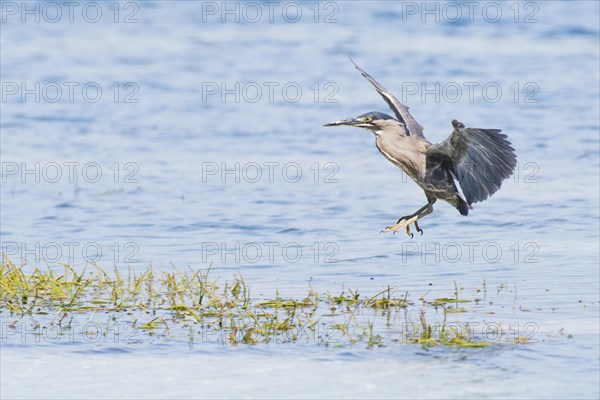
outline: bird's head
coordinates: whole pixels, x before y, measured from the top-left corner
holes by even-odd
[[[383,131],[387,128],[395,127],[398,128],[405,128],[405,124],[402,122],[384,113],[374,111],[372,112],[365,113],[356,117],[332,122],[324,125],[325,126],[337,126],[344,125],[365,128],[376,132],[379,131]]]

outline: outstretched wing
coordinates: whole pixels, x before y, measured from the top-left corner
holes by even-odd
[[[454,130],[448,138],[441,143],[433,145],[428,149],[427,156],[445,159],[450,161],[454,174],[458,180],[464,195],[469,205],[486,199],[497,191],[501,186],[502,181],[512,174],[516,165],[516,156],[513,148],[505,135],[498,129],[467,128],[460,122],[453,119],[452,123]]]
[[[409,107],[403,104],[365,71],[350,58],[350,60],[358,71],[374,86],[377,91],[384,99],[395,114],[397,118],[405,123],[409,134],[416,136],[424,137],[423,132],[423,128],[412,116],[409,111]]]

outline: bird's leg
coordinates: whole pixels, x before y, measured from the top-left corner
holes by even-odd
[[[398,232],[404,228],[405,228],[408,236],[412,238],[414,236],[410,230],[410,224],[414,222],[416,230],[423,235],[423,230],[418,226],[417,220],[429,214],[433,211],[432,202],[427,202],[429,203],[418,210],[418,211],[411,215],[401,217],[395,225],[388,226],[381,232]]]

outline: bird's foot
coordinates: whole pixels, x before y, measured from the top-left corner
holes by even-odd
[[[415,235],[413,235],[410,229],[410,223],[414,223],[417,230],[422,235],[423,231],[420,228],[417,223],[418,215],[413,216],[408,216],[400,218],[396,224],[386,227],[381,233],[391,232],[395,233],[405,229],[407,234],[411,239]]]
[[[417,221],[415,221],[414,224],[417,231],[418,232],[422,235],[421,236],[423,235],[423,231],[419,226]]]

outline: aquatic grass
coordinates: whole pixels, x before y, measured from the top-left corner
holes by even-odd
[[[185,332],[191,345],[199,335],[204,340],[216,340],[233,345],[243,344],[312,342],[340,346],[364,343],[369,349],[400,341],[425,346],[483,347],[493,344],[446,322],[449,314],[468,313],[467,305],[474,300],[460,297],[461,290],[456,283],[454,296],[426,300],[426,294],[420,297],[421,306],[410,300],[408,291],[398,291],[392,286],[371,295],[362,295],[358,289],[344,289],[335,295],[328,292],[322,294],[310,287],[303,298],[283,297],[277,290],[273,298],[253,299],[249,288],[241,274],[235,274],[230,282],[209,278],[210,270],[178,270],[157,272],[150,266],[140,273],[130,268],[123,273],[116,268],[110,274],[97,265],[79,272],[70,265],[62,265],[62,269],[32,267],[28,265],[17,265],[7,258],[0,264],[0,308],[3,318],[12,318],[14,324],[26,317],[47,320],[62,327],[70,327],[74,320],[102,318],[108,323],[125,321],[142,334],[167,339]],[[505,337],[504,344],[523,344],[528,341],[520,337],[509,341],[504,332],[497,332],[497,337]],[[426,321],[427,312],[444,318],[440,323]],[[417,309],[419,318],[410,317]],[[392,338],[401,331],[401,339]]]

